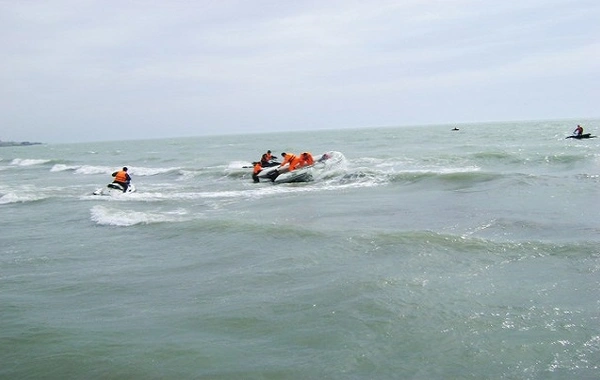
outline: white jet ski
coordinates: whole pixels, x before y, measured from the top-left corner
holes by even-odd
[[[312,172],[314,165],[310,165],[296,169],[290,172],[291,171],[280,172],[280,174],[274,179],[273,183],[284,183],[305,182],[309,182],[314,180]]]
[[[269,180],[275,183],[309,182],[314,179],[313,175],[316,171],[325,169],[330,166],[329,163],[337,163],[342,160],[343,156],[340,152],[325,152],[313,165],[298,168],[290,172],[286,166],[282,167],[269,167],[264,169],[258,174],[258,178],[262,180]]]
[[[116,183],[109,183],[106,188],[100,188],[94,191],[92,195],[110,195],[127,194],[132,193],[136,191],[136,187],[131,182],[129,185],[126,191],[124,193],[123,188],[120,184]]]

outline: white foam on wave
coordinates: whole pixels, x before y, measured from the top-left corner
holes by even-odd
[[[60,172],[64,171],[75,170],[79,168],[79,166],[70,166],[62,164],[55,164],[50,170],[50,172]]]
[[[183,170],[183,169],[179,171],[180,177],[176,179],[179,181],[181,181],[188,180],[197,177],[195,176],[199,173],[198,171],[190,170]]]
[[[85,175],[110,174],[120,169],[120,167],[96,166],[86,165],[69,167],[65,165],[55,165],[52,171],[75,170],[75,174]],[[128,173],[133,176],[152,176],[180,170],[181,169],[176,167],[160,168],[132,167],[128,167]]]
[[[74,170],[76,174],[85,175],[108,174],[113,173],[115,170],[116,172],[115,168],[103,166],[98,166],[83,165],[83,166],[78,167]]]
[[[252,163],[247,161],[233,161],[229,163],[226,169],[229,170],[241,169],[245,166],[252,166]]]
[[[0,197],[0,204],[24,203],[42,200],[48,198],[48,195],[39,194],[28,192],[22,192],[16,193],[12,192],[8,192]]]
[[[228,164],[227,167],[224,168],[223,172],[227,175],[237,175],[242,174],[251,173],[252,171],[253,166],[251,162],[237,161],[233,161]]]
[[[431,168],[409,169],[399,171],[399,173],[407,173],[428,174],[446,174],[467,173],[471,173],[481,171],[481,168],[474,166],[470,166],[466,167],[455,167]]]
[[[130,226],[142,224],[148,224],[170,222],[177,222],[184,221],[182,217],[188,213],[184,210],[177,210],[170,212],[161,213],[151,212],[142,212],[129,210],[108,208],[103,206],[95,206],[90,209],[91,216],[91,220],[100,225],[123,226]]]
[[[52,160],[46,159],[26,159],[16,158],[12,160],[11,165],[18,166],[26,166],[39,165],[47,163],[51,161]]]
[[[133,168],[129,168],[129,172],[131,175],[146,176],[152,176],[167,173],[180,171],[182,169],[178,167],[157,168],[135,167]]]

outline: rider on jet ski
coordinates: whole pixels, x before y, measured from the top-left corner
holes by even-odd
[[[128,187],[131,180],[131,178],[128,173],[127,174],[128,168],[123,166],[122,170],[113,172],[111,177],[115,177],[113,183],[120,184],[123,188],[123,192],[125,193]]]

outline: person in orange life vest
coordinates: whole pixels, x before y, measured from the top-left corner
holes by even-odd
[[[577,126],[573,133],[574,136],[581,136],[583,133],[583,128],[579,125],[577,125]]]
[[[311,153],[307,152],[303,152],[300,156],[300,163],[299,167],[307,166],[315,164],[314,163],[314,159]]]
[[[296,158],[291,161],[289,167],[289,171],[291,171],[302,166],[302,160],[301,156],[296,156]]]
[[[258,174],[262,171],[262,167],[260,162],[254,162],[253,165],[254,165],[252,177],[255,183],[258,183],[259,181]]]
[[[301,158],[292,154],[288,153],[282,153],[282,157],[284,157],[284,159],[282,163],[281,163],[279,167],[281,167],[285,165],[285,164],[289,164],[288,169],[287,167],[288,171],[292,171],[297,168],[300,164],[301,162]]]
[[[123,166],[122,170],[112,173],[112,177],[115,177],[113,183],[117,183],[123,187],[123,192],[126,192],[127,189],[131,180],[131,178],[127,172],[128,172],[128,168]]]
[[[294,154],[282,152],[281,155],[283,158],[283,160],[279,166],[280,168],[287,164],[291,164],[291,162],[297,158]]]
[[[264,167],[269,167],[279,165],[279,162],[277,162],[275,157],[273,157],[270,150],[268,150],[267,153],[263,154],[261,158],[261,165]]]
[[[260,165],[263,166],[269,166],[269,158],[268,160],[267,155],[265,152],[260,159]]]

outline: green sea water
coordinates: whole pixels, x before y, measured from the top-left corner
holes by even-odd
[[[76,144],[53,144],[0,148],[0,378],[14,379],[597,379],[600,372],[600,218],[600,139],[579,140],[565,139],[579,122],[591,133],[600,133],[600,120],[463,124],[454,132],[451,125],[188,138]],[[253,183],[248,165],[268,149],[274,152],[340,152],[344,158],[340,165],[315,175],[314,182],[289,184]],[[111,196],[91,195],[111,180],[110,173],[127,164],[138,192]]]

